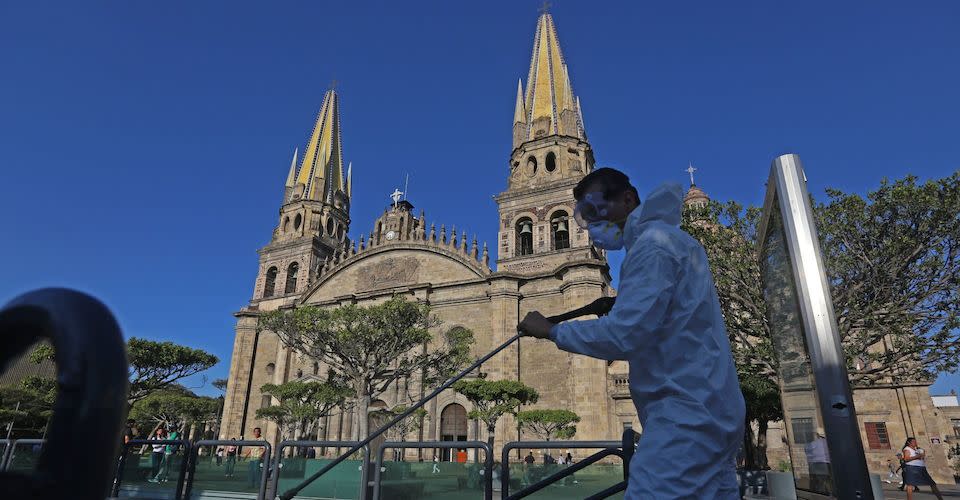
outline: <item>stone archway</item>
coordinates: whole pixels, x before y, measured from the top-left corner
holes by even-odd
[[[443,441],[463,441],[467,440],[467,432],[468,424],[467,413],[465,409],[462,405],[455,403],[451,403],[442,410],[440,418],[440,439]],[[452,461],[455,456],[453,450],[445,449],[441,451],[443,461]]]

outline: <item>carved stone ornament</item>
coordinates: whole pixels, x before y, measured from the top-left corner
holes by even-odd
[[[358,285],[360,289],[369,290],[416,283],[420,264],[416,257],[389,257],[367,265],[358,270]]]

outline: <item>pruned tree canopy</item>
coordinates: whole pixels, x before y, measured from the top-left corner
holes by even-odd
[[[171,386],[180,380],[206,370],[213,366],[219,361],[217,357],[202,350],[183,346],[169,341],[161,342],[131,337],[127,342],[127,354],[130,371],[130,382],[128,394],[128,403],[132,404],[154,392]],[[39,344],[30,355],[31,362],[38,363],[44,360],[55,360],[54,348],[47,344]]]
[[[549,441],[553,438],[566,439],[572,438],[576,433],[577,429],[575,424],[580,422],[581,418],[573,411],[562,409],[537,409],[533,410],[522,411],[517,414],[517,419],[523,429],[531,431],[542,439]]]
[[[282,342],[296,351],[323,362],[355,391],[360,415],[366,414],[371,400],[396,382],[420,374],[427,385],[448,378],[469,360],[469,348],[473,341],[473,333],[464,328],[454,328],[435,336],[431,331],[440,328],[441,322],[431,315],[429,306],[397,296],[383,303],[369,306],[348,305],[335,308],[303,306],[294,309],[269,312],[260,317],[258,328],[276,333]],[[358,431],[361,436],[367,436],[367,421],[361,417]]]
[[[354,395],[351,389],[331,381],[320,382],[314,381],[290,381],[280,384],[266,384],[261,387],[261,393],[269,395],[278,400],[278,404],[258,409],[256,413],[257,418],[267,419],[276,423],[282,432],[287,432],[292,439],[296,430],[300,430],[304,434],[308,434],[319,418],[328,415],[333,408],[341,404],[349,397]]]
[[[473,404],[474,408],[468,414],[469,418],[481,420],[486,426],[490,436],[488,440],[492,447],[496,422],[505,414],[516,414],[520,405],[536,403],[539,399],[539,395],[536,390],[516,380],[487,380],[483,378],[468,380],[461,380],[452,385],[452,389],[463,395]]]
[[[220,406],[218,398],[198,396],[181,386],[173,385],[165,389],[152,392],[134,403],[128,417],[144,424],[159,425],[170,427],[184,427],[188,423],[209,423],[217,419]]]

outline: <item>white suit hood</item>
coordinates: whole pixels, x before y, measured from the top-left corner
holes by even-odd
[[[673,183],[666,183],[657,188],[648,195],[647,200],[631,213],[625,226],[624,239],[624,245],[629,249],[643,230],[644,225],[649,222],[658,221],[670,225],[679,227],[681,221],[683,202],[683,192],[679,184]]]
[[[621,267],[616,304],[607,316],[592,320],[567,322],[556,325],[550,333],[559,349],[607,360],[626,360],[629,364],[630,390],[643,430],[638,452],[631,461],[627,498],[739,498],[733,461],[743,439],[745,410],[719,303],[706,255],[700,243],[679,228],[683,204],[682,190],[678,184],[665,184],[649,194],[645,203],[629,215],[624,232],[626,255]]]

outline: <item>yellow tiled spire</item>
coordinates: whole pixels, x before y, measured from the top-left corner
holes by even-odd
[[[585,137],[576,107],[576,102],[556,33],[556,29],[551,15],[545,12],[539,16],[528,77],[525,101],[526,122],[528,125],[527,140],[547,135],[564,135],[576,137]],[[564,119],[564,112],[568,112],[571,119]]]
[[[331,202],[335,192],[344,190],[342,148],[341,144],[339,106],[339,96],[333,88],[325,93],[321,108],[311,135],[307,143],[297,177],[297,184],[304,184],[303,199]]]

